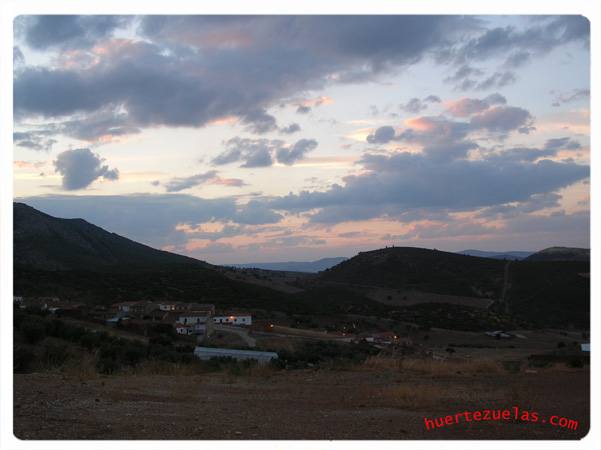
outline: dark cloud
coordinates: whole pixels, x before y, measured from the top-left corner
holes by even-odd
[[[365,155],[361,163],[368,172],[361,175],[346,176],[344,185],[334,185],[324,192],[305,191],[271,200],[272,208],[296,212],[307,212],[319,208],[318,212],[310,217],[313,222],[335,223],[352,220],[364,220],[377,217],[395,218],[405,211],[427,208],[461,211],[472,210],[500,204],[529,201],[533,195],[552,192],[589,177],[589,167],[577,164],[544,160],[536,162],[501,160],[485,158],[480,160],[457,159],[441,161],[426,154],[416,154],[403,152],[390,155]]]
[[[470,126],[474,129],[484,129],[490,132],[506,133],[510,131],[517,130],[521,132],[527,132],[532,125],[533,119],[530,113],[526,110],[522,108],[510,106],[495,106],[471,117],[470,122]]]
[[[129,134],[146,127],[165,126],[201,127],[223,117],[236,116],[252,133],[263,134],[278,130],[277,120],[267,111],[284,100],[337,83],[373,80],[384,72],[410,66],[433,54],[460,68],[449,78],[467,88],[485,89],[507,84],[513,80],[511,72],[497,72],[482,80],[470,80],[480,71],[469,64],[494,55],[529,51],[535,54],[570,42],[587,41],[589,22],[577,16],[548,17],[526,28],[501,28],[490,30],[482,19],[463,16],[390,16],[148,16],[137,19],[138,31],[146,39],[109,41],[115,30],[131,23],[132,17],[110,16],[28,16],[19,21],[17,33],[25,44],[38,49],[89,50],[91,45],[101,43],[102,51],[96,53],[94,64],[85,64],[77,57],[71,65],[45,67],[25,66],[15,74],[14,87],[15,96],[14,109],[17,122],[26,118],[71,118],[71,125],[60,130],[67,135],[87,139],[95,136]],[[116,114],[112,120],[100,120],[90,117],[102,111]]]
[[[556,138],[547,140],[544,146],[545,150],[577,150],[581,148],[581,144],[578,142],[568,137],[561,138]]]
[[[124,27],[133,19],[127,16],[107,16],[99,15],[87,16],[65,15],[46,15],[42,16],[19,16],[15,22],[16,34],[22,36],[26,44],[33,49],[42,50],[55,47],[64,48],[83,48],[91,46],[98,40],[110,36],[116,29]]]
[[[250,111],[243,116],[242,121],[243,123],[247,124],[247,131],[257,134],[265,134],[274,131],[278,129],[277,122],[275,117],[265,112],[265,110],[260,109],[256,110]]]
[[[303,158],[306,153],[316,148],[318,144],[314,139],[302,139],[291,145],[287,145],[283,140],[253,139],[236,137],[226,141],[226,150],[212,160],[212,164],[217,165],[222,165],[237,162],[244,162],[240,167],[250,168],[255,167],[267,167],[272,165],[275,158],[279,162],[288,165],[292,165],[298,160]]]
[[[225,18],[216,16],[167,16],[142,18],[141,29],[148,39],[144,41],[126,41],[118,44],[107,43],[96,64],[62,68],[26,67],[16,75],[14,83],[15,97],[14,109],[17,118],[36,117],[56,118],[79,114],[78,122],[85,123],[89,114],[101,111],[126,111],[117,120],[126,123],[129,130],[162,125],[200,127],[213,120],[228,116],[238,116],[251,132],[261,134],[277,130],[277,121],[266,110],[283,98],[345,80],[368,79],[393,67],[410,65],[421,59],[431,48],[445,44],[450,37],[470,30],[475,20],[458,16],[238,16]],[[81,33],[77,28],[82,22],[93,21],[95,16],[67,19],[65,35],[49,38],[48,45],[74,45]],[[42,43],[40,30],[48,30],[45,17],[28,20],[24,27],[27,42]],[[111,27],[100,17],[98,26],[89,26],[92,36],[100,36]],[[73,135],[78,127],[74,124],[67,131]],[[90,38],[83,36],[81,45],[88,45]]]
[[[373,144],[384,144],[389,142],[395,139],[396,132],[394,128],[390,126],[384,126],[376,129],[372,134],[368,135],[366,139],[368,143]]]
[[[54,161],[55,171],[62,175],[62,187],[66,190],[76,190],[85,188],[94,182],[96,179],[101,178],[108,180],[116,180],[120,177],[117,169],[109,169],[108,165],[103,165],[104,159],[87,148],[78,149],[65,151],[57,155],[57,159]]]
[[[58,142],[55,139],[48,137],[51,133],[41,130],[43,131],[13,132],[13,141],[14,145],[24,148],[39,151],[48,151],[52,150],[52,146]]]
[[[279,140],[255,139],[235,137],[226,141],[226,150],[211,161],[215,165],[222,165],[237,162],[243,162],[242,167],[265,167],[273,165],[272,155],[273,151],[284,146],[284,141]]]
[[[307,114],[311,111],[311,107],[303,105],[298,105],[296,112],[299,114]]]
[[[292,134],[301,131],[301,129],[300,125],[296,123],[293,123],[286,127],[280,127],[279,132],[283,134]]]
[[[468,41],[460,50],[462,57],[472,60],[481,60],[516,51],[524,52],[529,51],[539,54],[548,52],[561,45],[577,41],[587,45],[589,41],[590,29],[588,20],[582,16],[551,16],[537,24],[533,24],[523,29],[518,29],[513,26],[499,27],[488,30],[481,35]]]
[[[297,161],[303,159],[307,153],[313,150],[318,147],[318,142],[313,139],[301,139],[295,143],[292,147],[286,148],[281,148],[277,150],[276,155],[277,161],[283,164],[288,165],[292,165]]]
[[[440,103],[441,99],[435,95],[430,95],[421,100],[418,98],[414,98],[410,99],[407,103],[403,105],[399,105],[399,108],[404,111],[409,113],[416,114],[428,108],[428,103]]]
[[[218,172],[214,170],[212,170],[205,173],[197,174],[192,176],[186,177],[178,177],[174,178],[169,181],[164,185],[167,192],[179,192],[196,186],[201,185],[215,178]]]

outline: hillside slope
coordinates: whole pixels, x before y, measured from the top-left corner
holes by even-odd
[[[527,261],[578,261],[585,262],[590,260],[590,249],[565,247],[552,247],[545,249],[531,255],[526,258]]]
[[[63,219],[50,216],[22,203],[14,203],[14,265],[33,269],[48,270],[104,270],[120,268],[149,268],[170,265],[207,265],[206,263],[187,257],[155,249],[109,232],[82,219]]]
[[[434,250],[410,247],[394,247],[359,253],[354,257],[322,273],[320,277],[323,281],[378,286],[390,288],[407,289],[444,294],[492,298],[497,297],[503,288],[505,261],[489,258],[481,258]]]

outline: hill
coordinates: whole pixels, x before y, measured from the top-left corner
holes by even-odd
[[[590,261],[590,249],[581,248],[559,247],[551,247],[533,254],[526,258],[529,261]]]
[[[525,251],[508,251],[504,252],[486,251],[479,250],[473,249],[462,250],[456,253],[471,256],[484,257],[489,258],[511,260],[520,260],[524,259],[533,254],[533,252]]]
[[[314,261],[299,261],[277,262],[252,263],[238,264],[227,265],[230,267],[241,268],[253,268],[274,271],[301,272],[316,273],[325,270],[338,264],[348,259],[344,257],[331,257],[329,258],[324,258]]]
[[[82,219],[63,219],[50,216],[22,203],[14,203],[14,264],[32,269],[47,270],[108,270],[120,268],[148,268],[176,265],[191,265],[208,266],[207,264],[192,258],[155,249],[102,229]]]
[[[320,278],[325,281],[341,283],[358,284],[422,291],[443,294],[495,298],[499,296],[503,286],[504,275],[503,270],[505,262],[500,260],[475,257],[429,249],[409,247],[393,247],[363,252],[322,273]]]
[[[503,260],[471,256],[413,247],[394,247],[364,252],[320,274],[316,280],[326,285],[354,286],[359,289],[379,287],[402,292],[418,292],[491,299],[495,301],[489,309],[501,313],[508,313],[515,318],[539,326],[558,326],[571,325],[588,328],[590,313],[589,307],[590,297],[589,261],[540,261],[527,259],[523,261]],[[419,306],[430,310],[434,308],[433,302]],[[446,305],[443,309],[449,313],[456,306]]]

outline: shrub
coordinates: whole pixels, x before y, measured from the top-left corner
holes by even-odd
[[[24,339],[30,344],[34,344],[38,342],[43,339],[46,335],[46,326],[44,320],[33,316],[28,320],[22,322],[20,330],[23,335]]]
[[[577,358],[573,358],[568,362],[568,366],[572,368],[582,368],[584,367],[584,363],[582,359]]]
[[[53,342],[46,342],[42,348],[41,358],[45,366],[50,368],[55,367],[61,367],[70,356],[70,353],[67,345]]]
[[[35,357],[34,352],[30,349],[24,346],[19,345],[15,347],[13,355],[13,368],[15,373],[26,373],[30,371],[33,364]]]

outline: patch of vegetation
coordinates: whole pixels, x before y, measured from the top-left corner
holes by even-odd
[[[304,343],[293,351],[279,351],[279,359],[272,361],[276,367],[290,369],[299,369],[313,367],[317,367],[326,365],[330,367],[344,366],[362,363],[370,356],[378,354],[380,350],[366,343],[348,344],[342,344],[333,342],[321,341],[312,341]]]

